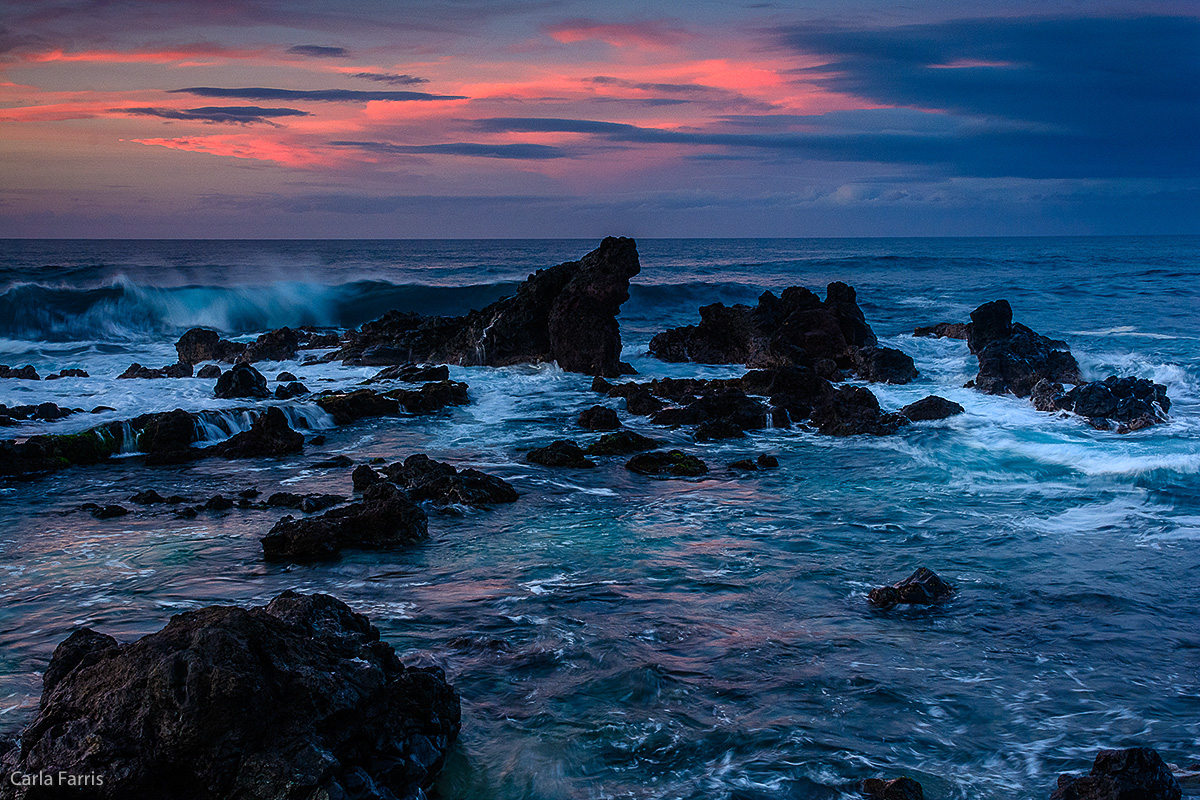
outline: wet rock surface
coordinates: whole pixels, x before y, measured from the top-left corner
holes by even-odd
[[[973,382],[973,387],[987,394],[1012,394],[1027,398],[1040,380],[1076,384],[1083,382],[1078,365],[1064,342],[1045,337],[1018,323],[1012,323],[1013,312],[1006,299],[983,304],[972,312],[967,339],[969,350],[978,357],[979,371]]]
[[[888,780],[876,778],[865,779],[861,785],[861,792],[863,797],[869,800],[924,800],[924,791],[920,783],[908,776]]]
[[[415,798],[432,783],[461,727],[460,700],[440,669],[406,667],[367,619],[333,597],[287,592],[261,607],[214,606],[174,616],[164,629],[127,644],[87,628],[76,631],[56,648],[43,677],[43,693],[37,715],[16,746],[3,755],[4,773],[63,772],[102,775],[104,784],[84,790],[22,788],[4,780],[0,796],[17,800],[66,795],[108,800],[187,797],[191,800],[307,798]]]
[[[1102,750],[1096,755],[1091,771],[1084,776],[1062,775],[1058,778],[1057,787],[1051,796],[1051,800],[1180,800],[1182,793],[1179,783],[1159,754],[1150,747],[1137,747],[1123,750]]]
[[[305,562],[333,559],[345,548],[372,549],[391,549],[417,543],[428,538],[427,517],[424,511],[391,483],[380,483],[366,489],[361,502],[328,511],[320,516],[298,519],[286,515],[261,540],[265,559]]]
[[[239,363],[229,370],[221,374],[217,381],[214,392],[216,397],[224,399],[245,398],[264,399],[270,396],[266,379],[257,369],[247,363]]]
[[[596,441],[590,444],[585,451],[587,455],[596,456],[625,455],[657,448],[661,443],[660,441],[632,431],[623,430],[603,435]]]
[[[953,588],[932,571],[924,567],[920,567],[912,575],[892,585],[872,589],[868,595],[869,601],[877,607],[887,609],[899,604],[930,605],[943,602],[953,594]]]
[[[500,503],[514,502],[519,498],[516,490],[504,480],[471,468],[459,469],[450,464],[434,460],[423,454],[413,454],[403,462],[391,464],[384,469],[384,473],[389,480],[406,490],[414,501],[428,501],[435,505],[452,505],[485,506]]]
[[[394,359],[497,366],[555,361],[565,370],[593,375],[615,376],[628,373],[631,368],[619,361],[621,342],[616,316],[628,295],[629,280],[641,270],[634,240],[610,237],[580,260],[537,271],[518,287],[516,294],[460,317],[429,317],[409,312],[394,311],[348,335],[346,345],[335,355],[348,363],[364,363],[364,356],[380,347],[389,348]]]
[[[291,428],[284,413],[278,407],[270,407],[255,420],[250,430],[236,434],[224,442],[209,448],[212,453],[227,458],[244,458],[278,456],[302,452],[304,444],[304,435]]]
[[[900,408],[898,413],[912,422],[939,420],[964,413],[965,409],[959,404],[936,395],[932,395]]]
[[[559,440],[553,442],[549,445],[529,451],[526,455],[526,461],[550,467],[587,468],[596,467],[595,463],[586,458],[585,452],[577,443],[567,440]]]
[[[687,454],[679,450],[645,452],[634,456],[626,464],[626,469],[639,474],[667,477],[698,477],[707,474],[708,468],[704,461],[693,455]]]
[[[595,431],[603,431],[615,430],[621,427],[621,423],[616,411],[608,407],[596,405],[582,411],[577,419],[577,424],[582,428]]]

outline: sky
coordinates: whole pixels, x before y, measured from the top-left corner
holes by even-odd
[[[807,0],[803,2],[579,2],[575,0],[358,0],[0,0],[0,237],[193,238],[454,238],[735,237],[1200,234],[1200,7],[1192,0],[956,0]]]

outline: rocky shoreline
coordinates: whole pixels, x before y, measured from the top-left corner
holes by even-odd
[[[205,441],[201,413],[174,409],[106,423],[72,434],[50,434],[0,442],[0,477],[26,480],[131,454],[148,466],[178,464],[203,458],[274,459],[302,454],[311,443],[289,410],[310,405],[339,427],[371,419],[444,414],[473,403],[470,386],[451,379],[447,365],[490,366],[549,363],[590,378],[600,403],[572,417],[576,435],[524,450],[522,460],[539,470],[590,470],[612,457],[639,480],[703,481],[718,470],[704,460],[705,447],[769,429],[800,427],[822,436],[896,436],[914,425],[964,414],[963,406],[934,394],[894,410],[884,409],[868,384],[911,384],[922,366],[897,349],[880,346],[849,285],[831,282],[823,298],[801,286],[762,295],[755,306],[714,304],[699,308],[700,323],[663,330],[650,341],[649,354],[663,361],[745,366],[741,377],[629,379],[616,317],[641,266],[633,240],[610,238],[581,259],[534,273],[511,296],[456,318],[394,311],[351,332],[281,328],[240,344],[207,329],[190,329],[175,343],[179,362],[156,369],[133,363],[118,380],[213,379],[213,398],[248,401],[249,426],[219,441]],[[200,797],[419,798],[437,775],[461,726],[458,695],[439,670],[407,668],[366,619],[333,597],[286,593],[261,608],[212,607],[174,617],[162,631],[127,644],[85,628],[60,643],[46,670],[38,715],[2,760],[9,771],[75,770],[112,777],[87,797],[171,796],[170,777],[185,768]],[[230,509],[290,510],[261,536],[263,560],[310,565],[337,559],[342,551],[419,547],[430,538],[430,513],[521,502],[516,488],[498,476],[417,453],[390,465],[331,461],[327,466],[353,468],[354,498],[331,494],[216,495],[201,503],[142,489],[126,500],[140,506],[170,505],[180,517]],[[963,339],[979,370],[968,386],[984,394],[1027,398],[1038,411],[1082,419],[1097,430],[1125,434],[1168,422],[1171,403],[1164,386],[1133,376],[1086,382],[1068,345],[1015,322],[1007,300],[979,305],[967,322],[918,327],[913,335]],[[1137,748],[1098,754],[1090,776],[1060,778],[1053,800],[1181,797],[1178,780],[1154,750]],[[289,372],[278,374],[274,391],[256,363],[297,360],[304,350],[326,350],[308,362],[384,367],[357,388],[314,392]],[[877,611],[965,602],[955,588],[923,566],[904,580],[869,591],[867,602]],[[89,412],[45,403],[0,408],[0,425],[47,423]],[[866,798],[921,798],[920,783],[901,777],[868,779],[859,787]],[[751,453],[723,466],[724,474],[746,475],[779,468],[771,454]],[[108,501],[81,508],[100,519],[116,519],[130,510]],[[35,369],[2,366],[0,380],[40,381]],[[42,788],[4,786],[0,797],[50,797]],[[690,436],[686,450],[631,428]]]

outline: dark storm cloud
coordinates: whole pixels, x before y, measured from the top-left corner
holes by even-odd
[[[195,121],[214,123],[238,123],[245,124],[263,122],[269,122],[273,118],[303,116],[308,116],[309,112],[288,108],[265,108],[253,106],[243,107],[205,107],[181,110],[147,107],[114,109],[115,112],[133,115],[157,117],[170,120]]]
[[[562,158],[568,156],[569,152],[561,148],[551,146],[525,143],[505,144],[459,143],[448,143],[429,145],[399,145],[382,142],[360,141],[333,141],[328,144],[333,146],[353,148],[375,153],[420,155],[425,154],[436,154],[522,160],[542,160]]]
[[[879,29],[861,29],[802,26],[778,28],[775,33],[784,46],[800,53],[829,57],[828,64],[793,72],[802,81],[883,104],[939,110],[976,122],[955,137],[954,163],[961,173],[980,175],[1025,175],[1051,177],[1128,176],[1176,177],[1200,174],[1200,149],[1193,144],[1200,117],[1196,88],[1200,83],[1200,18],[1147,16],[1132,18],[1035,18],[977,19]],[[890,160],[886,151],[879,152],[880,160]]]
[[[411,85],[429,83],[428,79],[420,77],[404,74],[398,74],[371,72],[350,73],[349,77],[362,79],[394,85]]]
[[[295,90],[259,87],[237,88],[191,87],[169,91],[173,93],[183,93],[203,97],[244,99],[245,100],[278,100],[348,102],[457,100],[468,98],[461,96],[439,95],[420,92],[398,91],[370,91],[337,89],[331,90]]]
[[[316,58],[344,58],[349,57],[349,53],[346,49],[341,47],[314,45],[295,45],[284,51],[289,54],[300,55]]]

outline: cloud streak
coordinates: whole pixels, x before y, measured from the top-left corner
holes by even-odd
[[[288,108],[266,108],[254,106],[241,106],[237,107],[205,107],[181,110],[150,107],[137,107],[112,109],[113,113],[137,116],[149,116],[170,120],[244,124],[257,123],[270,123],[272,119],[287,117],[310,116],[309,112]]]
[[[310,45],[296,45],[289,48],[285,51],[287,54],[300,55],[313,58],[346,58],[351,55],[345,48],[332,46]]]
[[[320,90],[297,90],[261,87],[231,88],[203,87],[190,87],[168,91],[170,93],[179,93],[212,98],[230,98],[248,100],[279,100],[333,102],[408,101],[462,100],[469,99],[464,96],[431,94],[422,92],[400,91],[371,91],[342,89]]]
[[[564,158],[571,154],[563,148],[545,145],[528,143],[494,144],[458,142],[427,145],[400,145],[382,142],[340,140],[328,142],[332,146],[358,149],[370,153],[415,155],[432,154],[520,160],[543,160]]]

